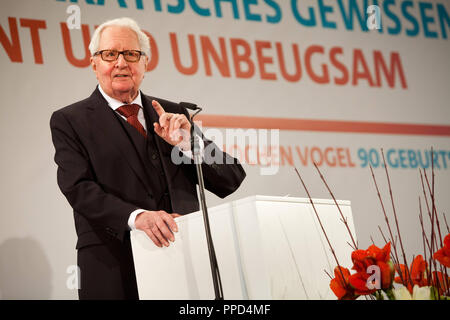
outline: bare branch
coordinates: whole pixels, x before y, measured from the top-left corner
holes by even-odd
[[[350,236],[352,242],[355,248],[357,248],[358,247],[356,241],[355,241],[353,236],[348,225],[346,217],[345,218],[339,206],[333,193],[329,187],[326,181],[315,162],[314,161],[314,165],[326,187],[333,199],[336,205],[341,216],[341,220],[345,225]]]
[[[383,148],[381,148],[381,151],[385,170],[388,183],[389,191],[392,205],[393,213],[395,219],[395,223],[397,231],[397,234],[400,242],[400,246],[402,251],[403,259],[407,274],[411,284],[412,286],[413,284],[411,277],[409,273],[409,269],[404,249],[403,242],[401,237],[399,225],[397,216],[395,208],[392,190],[391,186],[390,179],[384,154]]]
[[[311,204],[314,212],[322,230],[330,249],[338,267],[343,281],[346,281],[343,279],[345,279],[341,269],[341,267],[334,250],[328,237],[317,211],[313,202],[309,192],[300,174],[297,169],[298,168],[294,168],[305,190],[307,194]],[[345,288],[347,285],[346,283],[342,283],[342,284]]]

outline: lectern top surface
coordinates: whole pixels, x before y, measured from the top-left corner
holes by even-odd
[[[306,203],[311,203],[309,198],[294,197],[286,196],[283,197],[277,196],[253,195],[248,197],[237,200],[236,199],[236,203],[251,201],[260,201],[283,202]],[[319,199],[313,198],[313,204],[330,204],[335,205],[334,199]],[[348,200],[336,200],[339,205],[351,206],[351,202]]]

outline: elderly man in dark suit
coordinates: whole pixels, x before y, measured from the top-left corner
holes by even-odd
[[[144,230],[157,247],[168,246],[174,240],[173,232],[178,231],[174,217],[199,210],[196,188],[197,180],[195,166],[187,160],[177,165],[171,159],[174,149],[177,154],[191,161],[189,134],[180,136],[180,132],[190,132],[190,124],[187,111],[176,103],[145,95],[139,90],[149,59],[149,40],[132,19],[121,18],[106,22],[96,29],[89,47],[92,55],[91,63],[99,84],[90,97],[54,112],[50,121],[53,142],[55,147],[55,161],[58,166],[57,179],[59,187],[73,208],[76,231],[78,236],[77,257],[81,274],[80,299],[138,299],[138,295],[130,239],[130,230],[137,229]],[[206,188],[220,197],[225,197],[237,189],[245,177],[245,173],[238,161],[220,150],[213,142],[203,138],[203,145],[214,152],[214,158],[223,161],[202,164]]]

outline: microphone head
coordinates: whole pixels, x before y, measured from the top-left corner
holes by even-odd
[[[192,103],[186,102],[180,102],[179,105],[185,108],[192,110],[196,110],[200,109],[197,105]]]

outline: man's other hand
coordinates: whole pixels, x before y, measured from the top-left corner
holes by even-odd
[[[160,247],[164,246],[169,247],[169,241],[174,242],[175,238],[173,232],[178,232],[178,228],[174,218],[182,216],[176,213],[170,214],[162,210],[158,211],[144,211],[137,215],[135,222],[136,229],[144,231],[153,242],[156,246]]]

